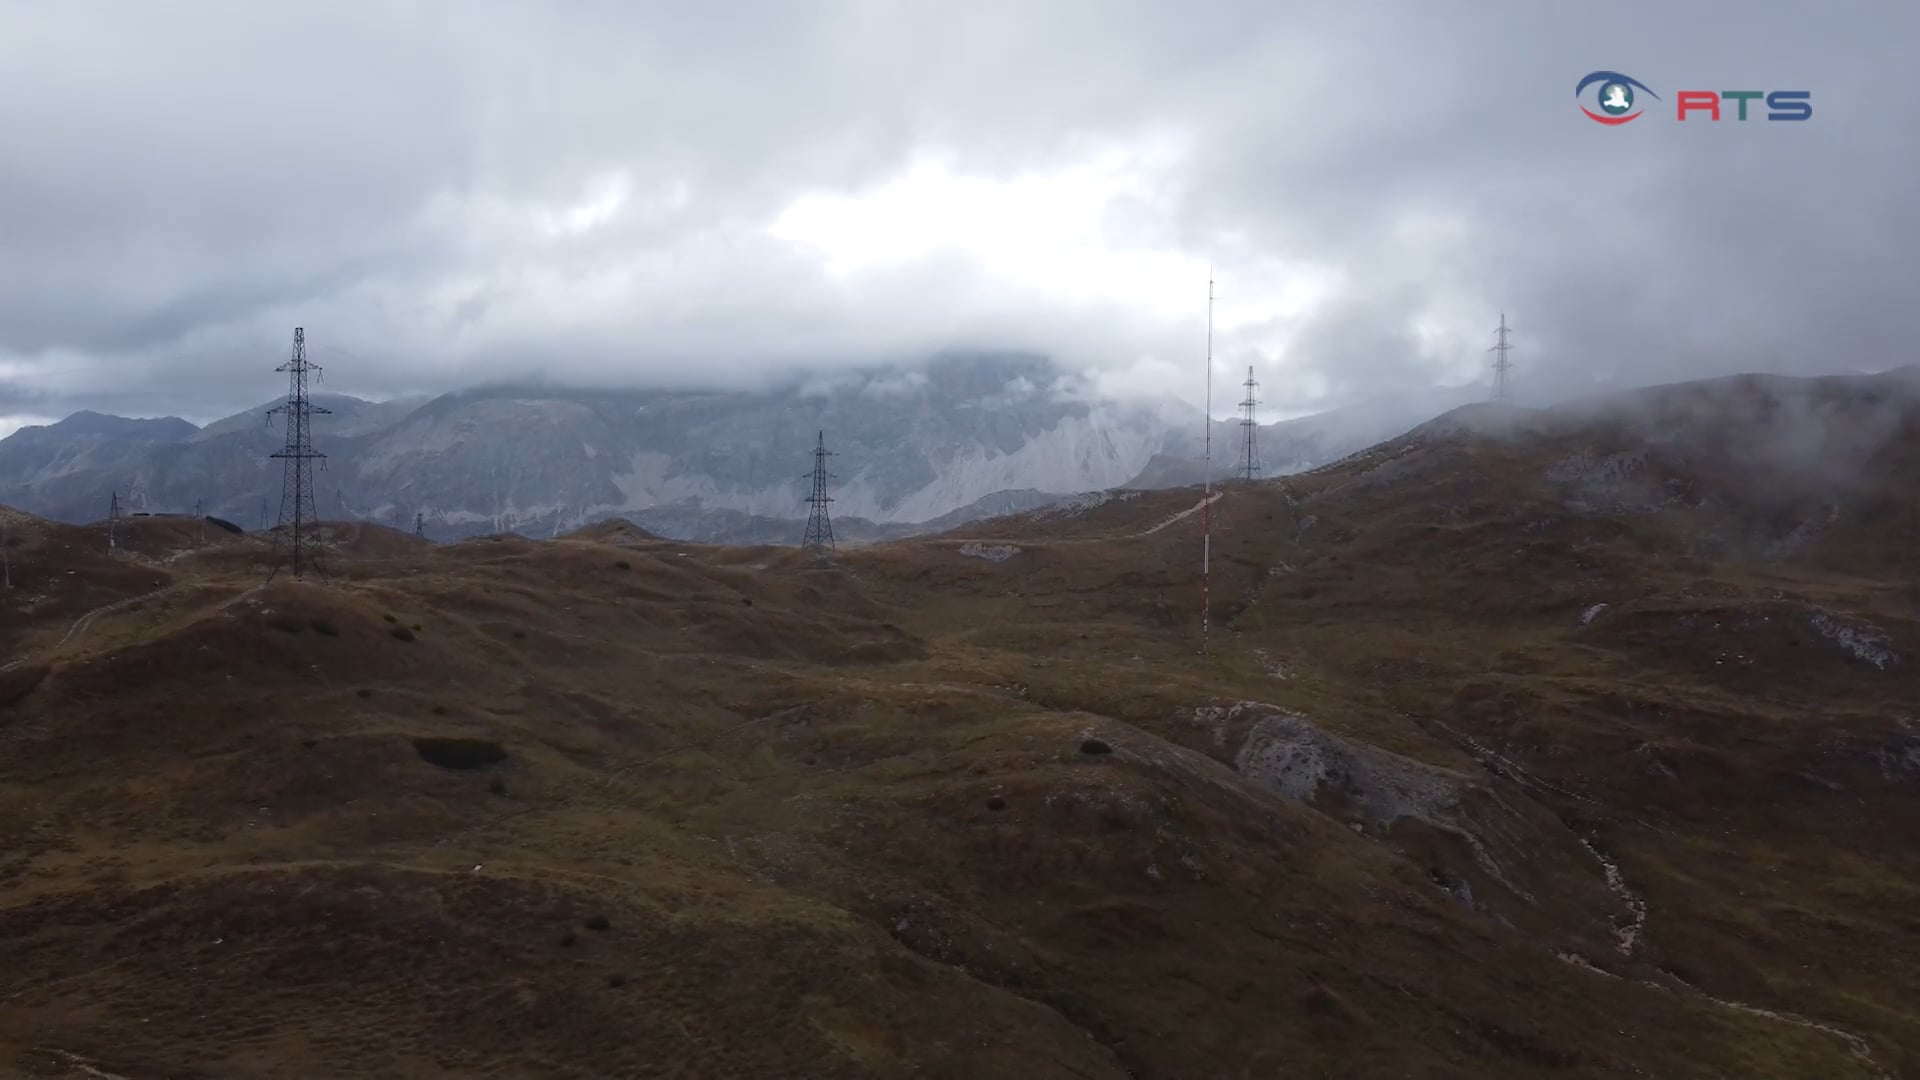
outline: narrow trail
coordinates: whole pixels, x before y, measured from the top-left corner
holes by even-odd
[[[1662,973],[1703,1000],[1721,1007],[1820,1032],[1841,1040],[1848,1046],[1851,1053],[1875,1072],[1881,1080],[1893,1080],[1892,1074],[1888,1073],[1874,1057],[1869,1046],[1863,1038],[1850,1032],[1795,1014],[1776,1011],[1713,996],[1668,972]]]
[[[1886,1071],[1873,1055],[1869,1044],[1859,1035],[1794,1013],[1772,1010],[1712,995],[1663,969],[1660,974],[1700,999],[1719,1007],[1826,1034],[1843,1041],[1853,1056],[1867,1066],[1881,1080],[1893,1080],[1892,1074]],[[1589,841],[1581,840],[1582,845],[1603,867],[1609,889],[1626,905],[1632,916],[1628,925],[1614,927],[1622,957],[1630,957],[1648,920],[1647,904],[1629,889],[1617,865],[1600,852]],[[1622,977],[1598,967],[1577,953],[1563,952],[1557,954],[1562,961],[1608,978]],[[1639,985],[1669,993],[1673,988],[1647,977],[1629,980]]]
[[[125,608],[136,602],[159,594],[155,592],[128,598],[93,609],[76,619],[67,632],[52,648],[56,651],[63,647],[78,634],[83,633],[97,617]]]
[[[83,634],[99,616],[108,614],[142,600],[160,595],[178,586],[170,585],[163,588],[102,606],[85,613],[76,619],[62,638],[49,649],[50,653],[60,649],[77,636]],[[187,556],[197,554],[208,549],[206,544],[176,550],[164,559],[154,560],[129,553],[129,557],[134,561],[156,566],[171,564]],[[0,672],[10,670],[27,662],[30,656],[19,656],[0,665]]]
[[[1623,957],[1631,957],[1644,929],[1647,917],[1647,903],[1629,889],[1617,864],[1600,852],[1589,839],[1581,839],[1581,845],[1602,867],[1608,887],[1615,897],[1630,912],[1630,921],[1625,925],[1615,925],[1615,931],[1618,948]]]
[[[92,609],[75,619],[61,639],[45,651],[50,655],[57,652],[70,642],[83,635],[99,617],[111,614],[139,603],[160,597],[181,586],[170,585],[160,589],[130,597]],[[226,609],[238,602],[261,591],[264,586],[252,586],[216,604],[207,611],[209,615]],[[24,655],[0,664],[0,673],[22,665],[31,659],[31,655]]]
[[[1190,517],[1204,508],[1222,500],[1225,490],[1218,490],[1208,497],[1203,498],[1194,505],[1144,529],[1131,533],[1075,537],[1048,540],[1049,546],[1086,545],[1106,544],[1119,540],[1129,540],[1143,538],[1157,533]],[[974,538],[963,541],[950,541],[946,543],[957,545],[1005,542],[1017,549],[1020,542],[1013,540],[995,541],[984,538]]]
[[[66,633],[48,652],[56,651],[64,646],[77,634],[81,633],[99,616],[129,605],[135,601],[157,594],[149,593],[101,606],[79,616],[70,626]],[[0,665],[0,673],[24,665],[31,658],[30,654],[19,656]]]
[[[1188,517],[1221,499],[1224,494],[1223,489],[1205,497],[1190,508],[1176,513],[1164,520],[1142,531],[1128,535],[1128,539],[1144,537],[1158,532]]]
[[[91,1080],[133,1080],[124,1074],[107,1071],[89,1060],[69,1051],[37,1046],[34,1051],[59,1059],[66,1067]]]
[[[1827,1034],[1844,1042],[1852,1054],[1883,1080],[1893,1079],[1874,1057],[1867,1042],[1859,1035],[1794,1013],[1777,1011],[1714,996],[1664,970],[1659,973],[1705,1002],[1724,1008]],[[1617,948],[1623,958],[1631,958],[1644,933],[1650,912],[1644,899],[1630,889],[1617,863],[1600,851],[1590,839],[1583,838],[1578,842],[1601,867],[1609,890],[1627,911],[1630,918],[1614,925]],[[1600,805],[1592,798],[1548,782],[1511,760],[1441,721],[1429,718],[1432,724],[1453,737],[1489,774],[1511,781],[1522,789],[1531,788],[1556,794],[1590,805]],[[1555,953],[1561,961],[1603,977],[1623,978],[1599,967],[1578,953],[1562,951]],[[1671,986],[1650,979],[1639,978],[1628,981],[1664,992],[1674,992]],[[1657,832],[1663,831],[1636,819],[1635,823]]]

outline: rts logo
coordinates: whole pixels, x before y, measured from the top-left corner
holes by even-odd
[[[1576,87],[1576,101],[1589,86],[1599,84],[1597,104],[1602,112],[1596,113],[1582,105],[1582,112],[1594,121],[1609,125],[1625,124],[1642,114],[1637,110],[1633,87],[1637,88],[1657,100],[1659,96],[1639,81],[1620,73],[1608,71],[1596,71],[1583,78]]]
[[[1676,120],[1685,121],[1691,113],[1704,113],[1711,121],[1720,121],[1723,103],[1736,107],[1735,119],[1747,121],[1749,102],[1764,100],[1768,121],[1804,121],[1811,117],[1810,91],[1709,91],[1687,90],[1676,93]],[[1659,101],[1659,95],[1639,81],[1618,72],[1595,71],[1582,78],[1576,86],[1576,101],[1590,88],[1596,86],[1595,101],[1598,112],[1581,103],[1581,111],[1593,121],[1607,125],[1622,125],[1642,115],[1635,94],[1636,89]]]

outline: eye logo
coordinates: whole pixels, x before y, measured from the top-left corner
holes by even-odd
[[[1600,111],[1596,112],[1582,104],[1580,108],[1585,115],[1596,122],[1608,125],[1621,125],[1641,115],[1636,103],[1635,88],[1658,100],[1659,96],[1649,88],[1632,77],[1613,71],[1595,71],[1582,78],[1576,86],[1576,101],[1591,86],[1598,84],[1596,103]]]

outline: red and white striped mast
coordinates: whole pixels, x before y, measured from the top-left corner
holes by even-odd
[[[1206,655],[1209,636],[1210,591],[1211,493],[1211,390],[1212,386],[1211,356],[1213,329],[1214,283],[1209,267],[1209,284],[1206,350],[1206,395],[1205,432],[1203,458],[1203,500],[1202,504],[1203,550],[1201,582],[1202,598],[1201,626],[1202,636],[1200,653]]]

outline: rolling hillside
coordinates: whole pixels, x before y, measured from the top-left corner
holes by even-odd
[[[546,541],[496,535],[436,546],[369,525],[330,531],[329,581],[264,580],[268,541],[156,518],[111,557],[99,529],[9,515],[10,551],[25,574],[0,616],[0,1067],[25,1075],[1373,1077],[1891,1077],[1920,1070],[1920,504],[1920,407],[1907,374],[1868,379],[1743,379],[1668,387],[1547,412],[1470,406],[1341,462],[1276,481],[1228,484],[1203,516],[1198,489],[1111,493],[826,556],[778,547],[700,547],[612,524]],[[1210,630],[1201,653],[1200,520],[1213,525]]]

